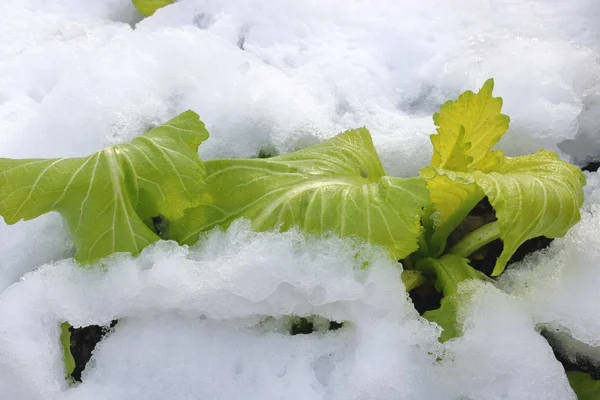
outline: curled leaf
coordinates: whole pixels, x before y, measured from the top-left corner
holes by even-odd
[[[505,157],[504,162],[495,170],[489,173],[478,172],[474,173],[477,184],[484,192],[495,210],[499,225],[500,235],[504,245],[503,250],[495,265],[492,275],[497,276],[503,271],[506,264],[520,245],[527,240],[540,236],[551,238],[564,236],[570,228],[580,220],[580,208],[583,204],[584,197],[583,188],[586,178],[579,168],[560,160],[557,154],[543,150],[536,154],[513,158]]]

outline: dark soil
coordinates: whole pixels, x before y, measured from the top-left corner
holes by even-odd
[[[76,365],[72,376],[75,381],[81,382],[81,377],[86,365],[91,358],[93,352],[96,346],[103,338],[119,321],[115,320],[108,326],[101,326],[93,325],[81,328],[70,328],[71,338],[70,349]],[[291,326],[290,335],[310,334],[314,332],[314,327],[313,322],[306,318],[300,318]],[[335,321],[330,321],[329,326],[330,331],[340,330],[345,324]]]
[[[106,334],[111,329],[118,323],[115,319],[109,326],[103,327],[95,325],[79,328],[70,327],[71,336],[70,349],[75,362],[75,368],[72,376],[74,380],[81,381],[81,375],[97,344]]]
[[[314,332],[314,327],[313,322],[305,318],[300,318],[299,321],[293,324],[290,333],[291,335],[306,334],[310,334]],[[332,331],[337,330],[343,327],[343,323],[341,323],[334,321],[330,321],[329,326],[329,330]]]
[[[600,161],[594,161],[587,164],[583,167],[582,168],[583,171],[594,172],[596,172],[600,167]]]
[[[440,306],[443,295],[435,289],[433,285],[429,284],[424,284],[410,291],[409,295],[413,303],[416,310],[422,315],[427,311],[438,309]]]

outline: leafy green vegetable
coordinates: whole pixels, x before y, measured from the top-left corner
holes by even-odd
[[[442,252],[449,234],[465,217],[475,204],[486,195],[494,208],[499,222],[500,237],[504,244],[504,249],[495,266],[493,275],[499,275],[514,252],[526,240],[542,235],[552,238],[562,236],[580,219],[579,209],[583,203],[584,175],[578,168],[562,161],[554,153],[544,150],[534,155],[512,158],[491,149],[508,128],[509,118],[501,113],[502,99],[492,97],[493,81],[488,79],[478,94],[467,91],[456,101],[447,102],[433,118],[438,128],[438,134],[431,137],[434,149],[431,165],[421,170],[421,176],[426,180],[434,210],[429,217],[434,230],[427,237],[431,254],[438,257]]]
[[[471,91],[467,91],[460,95],[457,101],[449,101],[442,105],[440,112],[434,114],[433,119],[438,133],[431,136],[434,152],[430,166],[456,171],[467,171],[472,170],[487,171],[497,164],[502,155],[500,152],[491,150],[508,128],[510,120],[508,116],[500,113],[503,102],[501,98],[494,98],[492,94],[494,83],[493,79],[489,79],[484,84],[479,92],[475,94]]]
[[[583,192],[582,188],[585,184],[585,177],[579,168],[562,161],[553,152],[542,151],[537,154],[513,158],[505,157],[502,164],[489,174],[478,172],[474,174],[477,184],[482,188],[496,212],[499,224],[500,236],[504,244],[504,248],[494,268],[493,275],[498,275],[519,246],[526,240],[543,235],[550,238],[564,236],[570,228],[580,220],[579,208],[583,205]]]
[[[458,313],[465,302],[457,295],[443,297],[440,303],[440,307],[434,310],[426,311],[423,315],[427,320],[436,324],[443,329],[438,340],[442,343],[462,335],[462,328],[458,319]]]
[[[462,307],[471,300],[471,292],[457,287],[467,279],[490,281],[488,277],[471,267],[466,257],[493,240],[503,239],[504,247],[492,274],[499,275],[513,253],[525,240],[538,236],[556,237],[564,235],[580,218],[579,209],[583,201],[584,175],[579,169],[560,160],[557,155],[544,150],[532,155],[512,158],[492,149],[508,128],[509,118],[501,113],[502,99],[493,97],[493,80],[488,80],[477,94],[467,91],[456,100],[445,103],[434,117],[438,132],[430,137],[435,150],[430,165],[421,170],[419,177],[405,179],[387,176],[366,128],[346,131],[320,144],[289,154],[260,159],[225,159],[202,162],[197,153],[198,146],[209,136],[195,112],[188,111],[126,144],[114,146],[83,158],[13,160],[0,158],[0,214],[10,224],[54,211],[66,218],[77,251],[76,258],[80,263],[90,263],[116,252],[138,253],[147,245],[159,239],[153,223],[160,220],[160,236],[193,245],[201,233],[217,226],[225,228],[238,218],[248,218],[256,231],[298,227],[309,233],[357,237],[386,248],[407,267],[401,277],[408,291],[431,281],[444,296],[439,309],[424,313],[424,317],[444,328],[440,340],[445,341],[462,334],[457,316]],[[449,236],[485,195],[496,211],[496,220],[467,233],[448,251],[445,247]],[[69,324],[64,322],[60,339],[68,375],[73,369],[73,360],[69,351]],[[133,1],[141,12],[148,15],[171,1],[140,1]],[[590,380],[573,374],[574,387]]]
[[[462,282],[468,279],[476,279],[484,281],[492,281],[486,275],[470,266],[467,259],[452,254],[448,254],[438,259],[430,258],[421,259],[417,265],[419,271],[436,276],[436,288],[446,296],[450,296],[456,293],[458,289],[458,285]]]
[[[452,232],[464,219],[470,211],[484,196],[483,191],[470,179],[460,179],[463,177],[452,171],[430,167],[426,167],[419,172],[423,178],[427,180],[427,185],[433,207],[425,218],[425,224],[430,228],[426,232],[429,256],[440,256],[444,250],[447,238]]]
[[[484,196],[479,187],[470,179],[461,180],[452,174],[452,171],[465,172],[474,170],[487,171],[499,162],[501,152],[491,151],[491,147],[497,143],[509,126],[509,117],[500,113],[503,99],[492,97],[494,82],[490,78],[477,94],[467,91],[460,95],[458,99],[447,101],[433,117],[434,122],[437,127],[437,134],[430,135],[434,150],[430,166],[422,170],[421,175],[428,180],[428,187],[435,212],[430,217],[435,229],[429,233],[428,241],[431,247],[432,254],[440,255],[444,248],[446,239],[454,229],[466,216],[469,212]],[[441,171],[445,173],[435,173]]]
[[[593,380],[590,374],[577,371],[568,371],[567,374],[570,384],[577,396],[578,400],[596,400],[600,399],[600,380]]]
[[[212,160],[206,162],[208,188],[202,193],[199,207],[187,211],[184,218],[171,224],[170,235],[181,243],[192,243],[196,241],[199,233],[217,226],[228,227],[236,218],[245,217],[251,220],[253,229],[263,231],[279,227],[284,230],[297,226],[310,233],[322,234],[331,231],[342,237],[353,235],[386,247],[399,259],[407,256],[418,248],[417,241],[421,234],[420,217],[423,207],[429,203],[424,181],[419,178],[402,179],[386,176],[367,129],[345,131],[332,139],[294,153],[265,159],[252,159]]]
[[[170,4],[174,3],[174,0],[132,0],[132,2],[135,7],[142,15],[147,16],[151,16],[157,10]]]
[[[463,293],[458,291],[459,284],[464,281],[470,279],[475,279],[483,281],[490,281],[490,279],[484,274],[470,266],[467,259],[452,254],[448,254],[438,259],[429,258],[421,259],[417,265],[418,269],[424,272],[435,276],[436,288],[444,294],[440,308],[425,312],[423,315],[426,319],[439,325],[443,330],[439,341],[444,342],[453,338],[460,336],[461,330],[457,316],[460,309],[470,298],[469,293]]]
[[[126,144],[114,146],[98,152],[88,157],[52,159],[0,159],[0,213],[8,224],[13,224],[22,219],[27,220],[52,211],[58,212],[66,219],[77,251],[76,259],[83,263],[89,263],[117,252],[130,252],[136,255],[146,246],[160,238],[144,223],[154,216],[159,215],[174,219],[181,218],[185,209],[198,205],[204,185],[205,169],[197,153],[198,145],[208,138],[208,133],[195,112],[187,111],[158,127]]]
[[[533,155],[512,158],[492,149],[508,128],[509,118],[501,113],[502,99],[492,97],[493,80],[488,80],[477,94],[467,91],[456,100],[445,103],[439,113],[434,114],[434,122],[438,126],[437,133],[431,136],[434,152],[430,166],[423,168],[419,174],[427,181],[432,207],[428,207],[424,219],[426,230],[421,247],[425,249],[417,253],[416,269],[433,279],[437,289],[443,293],[440,308],[424,313],[424,317],[442,327],[441,342],[462,334],[457,317],[460,308],[470,299],[468,294],[456,291],[459,283],[468,279],[489,280],[485,275],[471,267],[465,257],[491,241],[500,238],[504,244],[502,253],[497,260],[492,275],[499,275],[512,255],[523,242],[537,236],[557,237],[565,234],[580,218],[579,209],[583,202],[584,175],[579,169],[560,160],[557,155],[545,150]],[[443,255],[448,237],[485,195],[496,212],[497,220],[481,227],[463,237],[460,242]]]

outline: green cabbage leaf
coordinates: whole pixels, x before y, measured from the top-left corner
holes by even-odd
[[[196,241],[200,232],[209,230],[216,226],[227,227],[236,219],[243,217],[250,219],[254,230],[263,231],[278,228],[286,230],[292,227],[298,227],[309,233],[322,234],[333,232],[341,237],[354,236],[385,247],[398,259],[406,257],[418,248],[417,241],[422,232],[420,221],[422,210],[428,203],[428,195],[424,180],[418,177],[406,179],[387,176],[375,151],[370,134],[366,128],[345,131],[334,138],[293,153],[266,159],[228,159],[210,160],[205,163],[207,170],[207,190],[202,192],[200,206],[187,211],[184,218],[170,224],[169,237],[190,245]]]
[[[146,16],[150,16],[154,14],[158,9],[166,6],[173,3],[175,0],[132,0],[132,2],[135,7],[142,15]]]
[[[9,225],[22,220],[29,220],[49,212],[58,212],[66,219],[77,252],[75,258],[82,263],[90,263],[117,252],[129,252],[135,255],[152,242],[159,240],[159,236],[151,229],[151,217],[162,216],[168,219],[176,219],[182,217],[185,209],[197,206],[204,187],[205,168],[197,153],[198,145],[208,138],[208,133],[196,113],[187,111],[126,144],[116,145],[97,152],[87,157],[48,159],[16,159],[0,158],[0,214]]]
[[[431,277],[435,282],[436,289],[444,295],[439,308],[425,312],[423,316],[428,320],[435,323],[443,329],[439,340],[443,342],[462,335],[462,328],[458,316],[461,309],[470,301],[471,295],[470,291],[460,291],[459,286],[463,281],[470,280],[479,280],[485,282],[492,281],[486,275],[470,266],[467,259],[451,254],[447,254],[438,259],[428,258],[421,259],[418,264],[418,269]]]

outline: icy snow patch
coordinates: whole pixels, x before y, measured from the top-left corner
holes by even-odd
[[[322,138],[321,132],[335,132],[335,127],[327,123],[326,116],[304,90],[280,72],[268,67],[210,34],[189,28],[147,34],[133,32],[114,38],[110,43],[94,50],[95,57],[72,62],[77,67],[70,72],[70,78],[63,81],[44,97],[36,115],[30,119],[22,132],[5,137],[5,144],[1,150],[3,156],[20,157],[49,157],[86,155],[112,144],[129,140],[150,128],[190,108],[198,112],[211,133],[211,139],[201,146],[200,153],[204,158],[225,157],[255,157],[261,148],[271,146],[280,151],[287,151],[319,142]],[[282,137],[290,129],[304,132],[312,136],[312,141],[301,143]],[[305,118],[309,114],[313,120],[322,115],[320,127]],[[82,87],[91,95],[80,97]],[[203,49],[195,52],[189,49]]]
[[[523,307],[533,315],[538,326],[547,330],[552,339],[558,343],[565,355],[573,361],[577,359],[590,361],[600,366],[600,320],[598,316],[600,277],[600,239],[597,234],[600,230],[600,191],[598,173],[588,173],[588,185],[585,189],[586,193],[586,204],[582,213],[582,221],[577,225],[563,238],[555,240],[547,251],[530,256],[518,264],[508,269],[500,281],[503,289],[521,298]]]
[[[49,262],[72,256],[74,252],[73,245],[66,224],[60,215],[53,212],[33,220],[20,223],[15,226],[8,226],[0,219],[0,293],[27,272],[34,268]],[[24,250],[23,246],[25,242],[30,249]]]
[[[142,390],[145,398],[189,398],[188,387],[210,396],[219,393],[228,398],[239,398],[252,382],[258,396],[270,387],[276,397],[284,398],[290,385],[300,385],[310,398],[327,391],[328,376],[335,377],[336,362],[349,363],[351,373],[356,367],[354,349],[367,345],[373,340],[387,342],[386,336],[393,334],[392,341],[400,343],[406,354],[415,354],[400,373],[406,383],[418,378],[419,366],[429,363],[427,353],[412,348],[417,343],[434,348],[437,329],[424,322],[419,322],[400,280],[400,267],[381,250],[340,239],[308,239],[296,232],[254,234],[246,222],[236,224],[226,232],[214,232],[192,250],[165,241],[145,250],[138,259],[120,255],[108,259],[109,269],[80,267],[68,260],[42,267],[5,291],[0,301],[0,387],[22,392],[33,398],[48,399],[66,390],[57,342],[59,322],[67,320],[75,326],[106,324],[116,318],[123,320],[100,347],[81,385],[63,393],[74,398],[96,392],[99,383],[116,398],[135,396]],[[350,326],[338,333],[292,337],[252,330],[266,317],[315,314],[337,321],[350,321]],[[367,271],[361,268],[366,261],[372,265]],[[405,328],[404,321],[414,321]]]
[[[74,0],[4,0],[0,6],[0,157],[47,157],[84,155],[129,139],[191,107],[201,115],[213,137],[199,148],[203,158],[253,156],[261,150],[284,152],[314,144],[345,129],[367,125],[389,174],[414,176],[432,155],[428,135],[434,131],[431,116],[441,103],[467,89],[475,90],[489,77],[496,78],[496,93],[504,97],[506,111],[512,118],[511,129],[499,146],[512,155],[535,152],[541,146],[558,151],[578,162],[599,157],[600,95],[598,3],[594,0],[558,1],[496,1],[331,1],[317,5],[294,1],[181,0],[143,21],[127,0],[78,1]],[[592,207],[580,227],[542,256],[520,272],[530,288],[511,286],[535,320],[529,321],[510,298],[484,292],[496,301],[474,318],[464,337],[438,348],[435,329],[418,319],[406,299],[392,262],[368,255],[379,261],[370,272],[354,273],[340,267],[356,265],[344,242],[314,242],[298,251],[297,240],[239,233],[246,241],[234,242],[235,230],[220,238],[217,232],[191,251],[161,242],[136,259],[114,256],[109,271],[82,270],[68,260],[45,266],[6,290],[0,298],[0,387],[4,396],[17,399],[63,397],[86,393],[103,379],[116,381],[114,397],[142,390],[185,390],[196,383],[186,372],[203,371],[217,383],[221,366],[229,374],[276,387],[280,396],[300,381],[306,397],[446,399],[451,395],[490,399],[515,397],[527,380],[557,384],[530,395],[553,399],[567,392],[546,347],[531,332],[534,323],[551,323],[594,347],[599,330],[591,301],[576,301],[574,292],[594,298],[598,281],[595,233],[599,211]],[[0,225],[0,291],[38,264],[66,257],[71,250],[64,225],[55,215],[12,226]],[[57,323],[64,318],[81,325],[107,323],[115,317],[123,321],[100,346],[81,386],[65,392],[57,342]],[[284,338],[251,330],[260,316],[304,312],[351,320],[354,324],[330,335]],[[214,370],[198,362],[190,348],[203,349],[217,335],[228,357],[214,359]],[[138,368],[162,367],[168,357],[183,365],[149,383],[134,375]],[[249,376],[236,362],[254,366],[263,359],[260,374]],[[231,385],[222,396],[233,396],[241,386]],[[445,351],[452,356],[435,365],[435,358]],[[506,354],[489,344],[504,343]],[[238,339],[252,344],[249,349],[236,343]],[[143,330],[148,340],[135,341]],[[210,395],[211,386],[197,384]],[[118,370],[131,381],[122,382]],[[272,357],[271,348],[283,356]]]
[[[244,398],[361,399],[456,399],[468,397],[486,399],[519,399],[521,393],[530,393],[529,399],[569,399],[571,393],[559,364],[552,357],[551,348],[534,332],[533,323],[507,296],[489,288],[479,290],[476,307],[465,310],[465,336],[441,346],[437,341],[440,329],[418,317],[401,283],[399,265],[380,249],[347,239],[307,237],[295,231],[252,233],[248,222],[240,221],[224,232],[215,230],[190,249],[171,242],[160,242],[148,248],[137,258],[119,254],[106,259],[103,265],[83,269],[70,260],[49,264],[25,276],[0,296],[0,390],[19,399],[114,399],[131,398],[188,400],[197,396],[228,399]],[[76,326],[108,323],[115,318],[120,320],[112,332],[98,345],[79,385],[69,389],[64,381],[61,354],[58,343],[59,323],[66,320]],[[267,317],[278,318],[289,315],[315,315],[346,323],[340,330],[293,336],[270,328]]]
[[[548,1],[485,3],[472,0],[451,3],[398,1],[346,2],[337,0],[317,5],[287,1],[178,1],[137,24],[134,32],[123,20],[132,11],[129,1],[107,0],[84,6],[73,0],[48,1],[15,1],[3,2],[3,50],[0,123],[3,128],[1,153],[13,156],[84,155],[116,140],[124,140],[190,107],[201,114],[214,136],[200,149],[203,157],[252,156],[265,146],[283,152],[312,144],[346,129],[365,125],[372,131],[386,168],[395,175],[413,175],[430,155],[428,136],[433,130],[431,115],[442,102],[467,89],[476,89],[490,76],[496,77],[497,93],[505,97],[506,110],[513,120],[510,139],[500,145],[512,154],[537,151],[541,145],[558,151],[560,142],[578,137],[593,139],[598,132],[594,117],[600,105],[592,100],[599,92],[597,81],[600,74],[595,48],[589,49],[600,30],[589,15],[594,3],[584,0],[568,5]],[[562,149],[578,161],[594,156],[588,148],[567,146]],[[563,30],[574,21],[581,21],[580,29]]]
[[[596,125],[580,115],[599,109],[597,104],[586,100],[600,93],[597,83],[600,73],[597,49],[591,37],[600,37],[600,29],[588,13],[598,7],[591,1],[583,0],[567,5],[556,2],[539,1],[521,2],[516,1],[486,2],[467,0],[443,3],[433,0],[418,2],[381,0],[349,3],[336,0],[321,4],[256,0],[244,2],[235,1],[185,0],[160,10],[153,17],[138,24],[140,31],[150,31],[166,27],[194,26],[215,34],[302,82],[325,104],[335,109],[334,120],[346,128],[366,124],[378,136],[390,136],[405,141],[412,127],[395,130],[399,116],[407,116],[420,133],[430,133],[431,128],[419,122],[430,122],[430,116],[442,102],[467,89],[476,89],[489,77],[496,77],[497,93],[505,98],[506,111],[512,118],[511,140],[500,145],[512,155],[536,152],[541,146],[557,151],[561,142],[589,132],[599,133]],[[581,149],[566,147],[567,154],[582,162]],[[566,34],[564,27],[572,25],[574,20],[581,23],[580,31],[573,29]],[[385,165],[391,168],[396,165],[395,159],[384,157]],[[418,143],[409,142],[412,149],[419,148]]]
[[[559,400],[576,399],[566,378],[563,367],[555,358],[551,348],[534,328],[534,321],[517,300],[490,285],[472,281],[462,285],[460,289],[472,295],[470,302],[460,311],[463,321],[463,336],[448,342],[442,361],[442,375],[453,395],[449,395],[446,399],[554,399]]]

